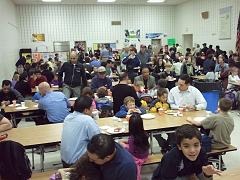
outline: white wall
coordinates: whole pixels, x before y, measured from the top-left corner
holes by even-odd
[[[240,0],[193,0],[177,6],[176,5],[175,18],[175,24],[177,40],[181,45],[183,41],[182,36],[184,34],[193,34],[193,44],[196,43],[202,44],[205,41],[208,45],[211,44],[215,46],[220,44],[221,49],[230,50],[230,49],[235,50],[236,37],[237,25],[240,8]],[[219,40],[219,9],[222,8],[227,7],[232,5],[232,20],[231,39],[227,40]],[[209,11],[209,19],[202,19],[201,12],[205,11]]]
[[[166,6],[162,7],[158,6],[149,6],[115,5],[18,5],[17,8],[19,14],[20,36],[20,47],[25,48],[31,47],[31,48],[36,46],[36,44],[31,42],[32,41],[31,36],[32,33],[45,33],[46,43],[49,47],[49,51],[53,51],[53,41],[70,41],[72,47],[75,40],[87,40],[87,46],[92,48],[92,43],[111,42],[113,43],[119,40],[118,47],[123,47],[124,35],[124,30],[126,29],[141,30],[141,37],[145,37],[145,33],[156,32],[167,33],[170,38],[174,35],[174,6]],[[120,20],[123,24],[120,26],[111,26],[111,22],[116,20]],[[141,41],[150,44],[150,40],[148,42],[145,38]]]
[[[0,0],[0,82],[4,79],[11,79],[15,69],[15,65],[18,55],[19,48],[18,43],[18,27],[17,23],[16,6],[9,0]]]

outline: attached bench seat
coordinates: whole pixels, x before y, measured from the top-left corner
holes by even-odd
[[[206,154],[209,156],[216,155],[222,155],[226,153],[226,152],[235,151],[237,150],[237,148],[231,145],[228,146],[230,147],[218,150],[212,150]]]
[[[50,176],[58,171],[56,170],[49,170],[51,171],[41,172],[36,172],[32,174],[31,180],[49,180]]]
[[[162,154],[150,154],[148,157],[148,158],[144,163],[143,165],[147,165],[160,163],[161,160],[163,156]]]
[[[235,151],[237,150],[237,148],[231,145],[228,146],[230,147],[218,150],[213,150],[207,153],[208,158],[209,162],[217,163],[218,165],[218,169],[221,170],[222,170],[222,156],[228,152]]]
[[[33,173],[31,179],[32,180],[49,180],[50,176],[55,173],[61,171],[59,172],[63,171],[62,172],[67,169],[69,168],[67,168],[65,169],[55,170],[43,172],[39,173],[41,172]],[[147,160],[143,165],[147,165],[156,164],[160,162],[162,157],[164,156],[161,154],[153,154],[149,155],[149,156]]]

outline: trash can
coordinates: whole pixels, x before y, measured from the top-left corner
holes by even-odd
[[[221,91],[210,91],[208,92],[204,92],[203,93],[202,92],[203,96],[207,102],[207,105],[206,110],[208,111],[212,111],[210,112],[215,113],[217,111],[219,98],[220,92]]]
[[[197,88],[203,95],[203,96],[207,102],[207,106],[206,110],[215,113],[217,111],[219,98],[220,97],[220,93],[222,89],[222,85],[221,81],[207,80],[193,80],[193,86]]]

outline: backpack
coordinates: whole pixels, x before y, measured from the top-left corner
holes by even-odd
[[[237,94],[236,96],[237,92],[233,89],[228,89],[230,90],[225,91],[224,96],[224,98],[228,99],[232,101],[232,107],[233,111],[235,109],[237,109]]]
[[[30,162],[27,156],[24,148],[23,145],[13,141],[3,141],[1,142],[0,143],[0,175],[3,179],[12,180],[26,180],[30,178],[32,174]]]

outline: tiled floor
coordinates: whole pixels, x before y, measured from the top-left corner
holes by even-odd
[[[233,116],[235,124],[235,127],[231,137],[232,139],[232,145],[237,146],[238,150],[233,152],[227,153],[223,158],[225,163],[228,170],[235,169],[240,167],[240,142],[239,138],[240,132],[240,116],[239,112],[235,111],[232,111],[231,114]],[[61,168],[61,163],[60,152],[59,150],[55,152],[45,153],[45,168],[46,172],[48,170],[57,169]],[[153,172],[157,165],[152,165],[150,166],[144,166],[142,169],[142,180],[147,180],[151,179],[151,176]],[[35,171],[39,171],[40,169],[40,157],[39,155],[35,153]],[[33,126],[34,124],[33,122],[29,122],[21,121],[19,125],[19,127]],[[160,152],[160,150],[156,141],[154,140],[153,148],[154,152]],[[31,159],[31,153],[28,153],[29,157],[30,161]]]

